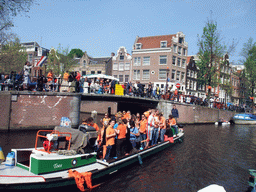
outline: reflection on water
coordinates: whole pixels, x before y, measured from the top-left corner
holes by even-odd
[[[138,164],[131,166],[107,179],[97,188],[92,191],[112,191],[164,191],[187,192],[195,192],[204,187],[211,184],[218,184],[223,186],[229,192],[239,192],[247,190],[248,169],[252,168],[256,168],[255,158],[256,146],[256,126],[238,125],[225,127],[212,125],[190,125],[184,127],[185,133],[185,138],[184,142],[159,153],[152,157],[143,160],[143,165]],[[32,147],[34,146],[36,131],[25,131],[27,132],[0,133],[0,143],[6,155],[11,148]]]

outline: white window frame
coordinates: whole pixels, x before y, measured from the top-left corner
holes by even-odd
[[[159,58],[159,65],[167,65],[167,59],[167,55],[160,55]],[[161,58],[162,60],[165,59],[166,61],[164,64],[161,64]],[[163,57],[164,57],[164,58],[163,59]]]
[[[182,53],[182,47],[179,46],[178,49],[178,55],[181,55]]]
[[[177,66],[180,67],[181,67],[181,58],[178,57],[177,60]]]
[[[140,70],[133,70],[133,80],[140,80]]]
[[[130,63],[125,63],[124,68],[124,70],[130,70]]]
[[[124,63],[122,62],[120,63],[119,64],[119,71],[124,71]]]
[[[181,67],[184,68],[185,68],[186,64],[186,60],[184,59],[182,59],[182,62]]]
[[[173,46],[173,52],[176,53],[177,53],[177,45],[175,43]]]
[[[142,64],[143,66],[147,66],[150,65],[150,56],[146,56],[142,58],[144,59],[143,60]],[[148,60],[147,61],[147,59],[148,59]]]
[[[142,45],[141,43],[136,43],[136,49],[141,49]]]
[[[181,72],[181,78],[180,80],[183,84],[185,81],[185,72]]]
[[[123,75],[119,75],[119,82],[124,82],[124,76]],[[122,77],[122,78],[121,79],[121,77]]]
[[[130,81],[129,80],[129,75],[125,75],[124,80],[126,82]]]
[[[177,58],[178,57],[174,56],[172,58],[172,65],[176,66],[176,62]],[[174,60],[174,58],[175,58],[175,59]],[[173,62],[174,62],[174,63],[173,64]]]
[[[173,80],[175,80],[176,74],[176,70],[172,69],[171,78]]]
[[[150,70],[149,69],[145,69],[144,71],[143,69],[142,76],[142,80],[149,80],[150,78]],[[149,73],[144,73],[147,72]]]
[[[113,70],[118,70],[118,63],[113,63]]]
[[[158,78],[160,80],[166,80],[167,76],[167,72],[166,69],[159,69],[159,73]]]
[[[183,56],[186,56],[187,51],[186,48],[183,48]]]
[[[167,41],[161,41],[160,44],[160,48],[166,48],[167,46]]]
[[[132,65],[136,66],[140,66],[141,64],[141,57],[135,57],[134,60],[134,64]]]
[[[176,80],[179,81],[180,81],[180,77],[181,73],[182,72],[178,71],[176,73]]]

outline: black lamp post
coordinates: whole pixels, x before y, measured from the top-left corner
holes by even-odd
[[[166,86],[165,95],[165,99],[167,99],[167,95],[168,85],[168,76],[170,71],[169,67],[167,67],[166,72]]]

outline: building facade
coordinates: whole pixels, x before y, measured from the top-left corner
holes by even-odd
[[[118,78],[120,83],[126,83],[129,81],[131,81],[131,69],[132,57],[127,51],[125,47],[120,47],[118,50],[116,56],[113,52],[112,55],[112,64],[113,62],[112,71],[112,75],[116,78]]]
[[[137,35],[132,51],[132,57],[133,57],[131,73],[132,77],[131,76],[132,83],[139,82],[146,85],[150,82],[155,85],[159,85],[161,89],[165,88],[168,75],[168,87],[170,88],[174,87],[178,83],[180,83],[180,91],[185,92],[186,63],[188,47],[188,44],[185,40],[185,36],[182,32],[178,32],[177,34],[157,36],[143,37],[138,37]]]
[[[80,75],[98,74],[112,75],[112,57],[89,57],[86,51],[83,56],[80,58],[73,58],[76,59],[78,61],[77,64],[72,67],[71,71],[78,71],[82,74]]]

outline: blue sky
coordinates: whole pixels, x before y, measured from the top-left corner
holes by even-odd
[[[230,61],[238,62],[239,58],[239,54],[244,43],[251,37],[256,41],[256,0],[149,0],[100,0],[37,0],[27,15],[15,17],[12,31],[18,35],[22,42],[35,41],[44,47],[49,49],[52,47],[57,48],[60,43],[62,47],[77,48],[86,51],[90,56],[95,57],[110,56],[111,52],[116,53],[120,46],[124,46],[130,54],[136,37],[154,36],[159,35],[176,34],[179,30],[184,33],[189,46],[188,51],[189,55],[196,54],[198,50],[197,42],[198,40],[197,34],[201,35],[206,22],[212,13],[212,18],[217,21],[218,29],[227,44],[235,38],[238,42],[235,53],[230,57]]]

